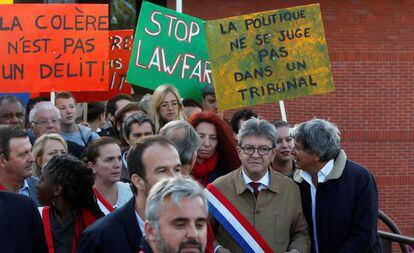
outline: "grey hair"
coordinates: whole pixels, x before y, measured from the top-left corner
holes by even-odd
[[[153,95],[148,93],[146,94],[145,94],[139,102],[139,104],[143,110],[145,110],[146,113],[149,113],[151,107],[152,99]]]
[[[276,130],[274,126],[266,120],[262,119],[254,118],[252,118],[248,120],[244,122],[243,122],[237,135],[237,138],[239,146],[242,145],[242,142],[245,137],[252,136],[260,136],[266,138],[271,141],[273,149],[276,145]]]
[[[300,141],[304,148],[305,149],[310,151],[310,152],[319,156],[321,161],[328,161],[335,158],[338,154],[340,150],[340,132],[336,125],[328,121],[316,118],[302,123],[294,127],[291,136],[296,140]]]
[[[49,101],[43,101],[36,103],[32,110],[30,111],[29,116],[29,121],[32,122],[34,121],[34,118],[36,114],[39,110],[48,110],[55,111],[55,112],[60,120],[61,117],[60,112],[58,108],[52,103]]]
[[[175,144],[177,148],[178,152],[180,156],[180,160],[183,165],[190,164],[193,155],[199,148],[201,144],[201,140],[199,136],[195,130],[187,121],[183,120],[175,120],[168,123],[160,130],[159,134],[164,136]]]
[[[202,186],[190,177],[186,176],[176,176],[178,177],[167,178],[160,181],[154,185],[149,194],[147,199],[147,203],[145,212],[146,220],[148,220],[152,223],[157,224],[162,211],[163,211],[164,202],[165,198],[169,197],[174,204],[180,207],[183,198],[187,198],[194,199],[199,197],[203,200],[205,211],[206,217],[208,214],[208,203],[206,198],[203,192]]]

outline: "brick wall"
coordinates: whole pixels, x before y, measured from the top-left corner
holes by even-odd
[[[322,12],[336,90],[332,93],[285,101],[288,121],[293,124],[317,117],[328,119],[336,123],[342,131],[343,145],[349,157],[370,169],[376,177],[379,190],[380,208],[393,218],[405,235],[414,236],[414,81],[414,6],[410,0],[345,1],[319,0]],[[183,12],[207,20],[312,3],[316,1],[297,1],[241,0],[235,1],[213,0],[199,0],[195,1],[184,1]],[[275,103],[252,108],[270,121],[280,117],[279,104]],[[230,116],[233,111],[228,111],[225,115]],[[171,0],[169,6],[174,8]]]

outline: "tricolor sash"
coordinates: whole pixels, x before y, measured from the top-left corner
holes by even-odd
[[[205,190],[205,195],[209,203],[210,213],[212,213],[216,219],[226,230],[245,252],[258,253],[262,252],[266,253],[273,252],[271,248],[257,231],[241,213],[237,209],[213,184],[209,184]]]
[[[106,215],[114,211],[115,209],[98,191],[94,186],[93,189],[93,190],[97,199],[98,206],[99,206],[102,212]]]

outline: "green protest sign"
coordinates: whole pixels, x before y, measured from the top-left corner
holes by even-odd
[[[308,5],[270,11],[210,21],[205,22],[207,43],[213,78],[219,108],[222,110],[273,102],[280,100],[328,92],[334,89],[322,20],[319,4]]]
[[[135,85],[151,89],[155,89],[159,85],[167,83],[171,84],[177,88],[183,98],[192,98],[197,100],[201,100],[201,91],[204,86],[212,81],[211,77],[210,64],[208,60],[204,28],[202,20],[161,7],[147,2],[143,2],[138,21],[131,58],[129,64],[126,81]]]

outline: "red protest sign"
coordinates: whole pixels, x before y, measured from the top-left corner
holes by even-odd
[[[133,29],[129,30],[113,30],[109,31],[109,78],[107,87],[108,91],[86,92],[74,92],[73,94],[78,102],[91,102],[108,100],[121,93],[124,94],[131,94],[131,85],[125,82],[133,41]]]
[[[107,70],[108,48],[107,42],[108,34],[108,6],[103,4],[92,5],[86,4],[15,4],[11,5],[0,5],[0,92],[25,92],[78,91],[107,90]]]

